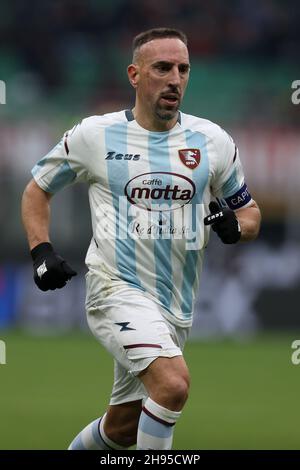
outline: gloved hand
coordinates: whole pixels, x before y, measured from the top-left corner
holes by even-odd
[[[240,240],[241,234],[241,229],[237,218],[234,211],[228,208],[224,208],[220,207],[216,200],[209,203],[209,207],[211,214],[204,218],[204,225],[212,225],[212,228],[217,234],[224,244],[231,244],[236,243]]]
[[[33,260],[34,276],[34,280],[36,284],[42,291],[53,290],[64,287],[67,281],[77,274],[66,262],[64,259],[55,253],[51,244],[47,242],[41,243],[31,250],[31,255]]]

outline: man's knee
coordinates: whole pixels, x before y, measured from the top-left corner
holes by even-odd
[[[189,381],[185,377],[179,376],[175,376],[171,377],[169,376],[162,380],[159,386],[158,385],[157,395],[160,401],[164,403],[168,403],[168,407],[173,410],[181,410],[188,398],[189,388]]]
[[[160,405],[175,411],[180,411],[183,407],[188,397],[190,383],[190,379],[188,369],[182,357],[178,358],[159,358],[151,364],[146,372],[140,376],[151,398]]]

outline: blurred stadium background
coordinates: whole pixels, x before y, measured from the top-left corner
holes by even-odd
[[[144,29],[156,26],[178,27],[188,34],[192,66],[190,82],[182,110],[217,122],[233,135],[239,147],[249,186],[262,210],[263,222],[260,238],[254,244],[224,247],[213,236],[208,249],[197,303],[192,338],[186,349],[186,357],[192,373],[192,386],[190,399],[176,431],[175,448],[224,449],[299,448],[299,407],[300,367],[291,363],[291,341],[300,338],[300,256],[299,180],[300,174],[300,106],[292,103],[292,82],[300,78],[299,56],[300,46],[300,4],[295,0],[246,0],[229,2],[193,0],[75,0],[16,2],[4,0],[1,4],[0,27],[0,79],[6,83],[6,104],[0,104],[0,207],[1,232],[0,255],[0,339],[6,342],[6,365],[0,363],[0,449],[65,449],[76,432],[105,410],[112,382],[112,361],[92,337],[86,326],[84,308],[84,259],[91,232],[86,187],[78,185],[57,195],[53,201],[51,238],[55,248],[81,272],[64,290],[43,294],[33,285],[31,263],[20,219],[20,199],[34,163],[60,140],[62,133],[84,117],[130,107],[133,103],[133,94],[127,82],[126,66],[131,60],[131,43],[133,36]]]

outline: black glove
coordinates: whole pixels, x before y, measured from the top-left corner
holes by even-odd
[[[34,274],[34,280],[36,284],[42,291],[53,290],[64,287],[67,281],[77,274],[76,272],[72,270],[65,260],[55,253],[51,244],[47,242],[41,243],[31,250],[31,255],[33,260]]]
[[[224,208],[220,207],[218,203],[214,201],[209,203],[209,207],[211,214],[204,218],[204,225],[212,225],[212,229],[215,231],[222,241],[222,242],[226,244],[230,244],[237,243],[240,239],[241,235],[241,231],[239,223],[234,211],[228,208]]]

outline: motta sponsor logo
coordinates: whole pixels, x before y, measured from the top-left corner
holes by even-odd
[[[130,203],[138,206],[144,209],[152,211],[159,210],[172,210],[177,209],[190,202],[195,193],[195,184],[190,178],[176,173],[166,172],[151,172],[135,176],[126,185],[124,191],[127,198]]]

